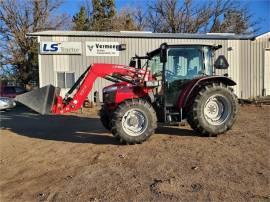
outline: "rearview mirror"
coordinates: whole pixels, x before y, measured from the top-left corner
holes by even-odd
[[[168,44],[164,43],[162,45],[161,43],[160,50],[160,62],[162,63],[166,63],[167,61],[167,45]]]
[[[227,69],[229,66],[228,62],[225,57],[224,55],[219,55],[214,64],[214,67],[217,69]]]

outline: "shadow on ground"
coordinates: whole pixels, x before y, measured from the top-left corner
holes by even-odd
[[[47,140],[61,141],[79,143],[107,144],[119,145],[119,141],[114,138],[108,131],[104,129],[98,118],[88,117],[82,117],[74,115],[40,115],[33,112],[22,106],[18,106],[17,108],[6,112],[1,112],[1,129],[7,129],[17,134],[33,138],[37,138]],[[157,129],[156,133],[161,134],[175,135],[182,136],[197,136],[197,134],[191,130],[178,128],[162,127]]]

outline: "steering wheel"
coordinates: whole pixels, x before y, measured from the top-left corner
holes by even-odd
[[[174,75],[174,72],[173,72],[169,70],[165,70],[165,75],[168,80],[174,80],[176,77],[178,80],[178,76]],[[158,76],[162,76],[162,71],[160,71],[155,74],[153,75],[157,77]]]

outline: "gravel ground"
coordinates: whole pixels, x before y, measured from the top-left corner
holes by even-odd
[[[270,130],[270,106],[241,106],[237,121],[232,130],[216,138],[201,137],[195,133],[187,126],[179,128],[175,127],[168,127],[158,128],[155,134],[145,143],[138,145],[121,145],[102,127],[97,116],[92,113],[76,114],[61,116],[41,116],[28,111],[21,107],[7,112],[1,112],[0,155],[0,201],[156,201],[270,201]]]

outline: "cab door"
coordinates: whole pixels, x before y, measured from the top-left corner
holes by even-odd
[[[205,69],[203,66],[203,56],[202,47],[198,46],[180,46],[182,47],[170,48],[168,50],[168,57],[165,71],[166,85],[166,92],[165,90],[166,104],[169,106],[175,106],[180,94],[181,90],[188,82],[194,78],[205,74]]]

